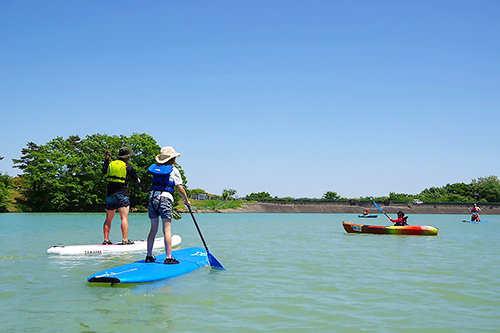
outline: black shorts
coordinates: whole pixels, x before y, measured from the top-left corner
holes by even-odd
[[[106,197],[106,210],[115,210],[122,207],[126,207],[130,206],[130,200],[128,196],[121,194],[118,194]]]

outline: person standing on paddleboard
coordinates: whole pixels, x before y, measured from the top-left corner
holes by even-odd
[[[474,203],[472,208],[469,209],[472,214],[471,217],[471,221],[475,221],[479,222],[480,220],[479,216],[479,212],[481,211],[480,207],[478,207],[476,203]]]
[[[147,171],[153,175],[150,198],[148,209],[148,213],[151,223],[151,228],[148,236],[147,255],[145,261],[147,263],[155,262],[156,258],[152,254],[154,241],[158,230],[159,218],[162,218],[166,257],[164,264],[177,264],[180,262],[172,257],[171,224],[173,213],[174,191],[176,187],[183,198],[185,204],[190,208],[191,204],[184,189],[180,172],[175,166],[175,159],[181,155],[175,151],[173,147],[168,146],[162,148],[160,153],[155,157],[156,163],[150,166]]]
[[[110,162],[111,153],[106,150],[106,157],[102,168],[102,172],[107,175],[107,179],[108,183],[107,187],[106,208],[106,219],[103,226],[104,240],[103,245],[108,245],[112,244],[109,238],[111,224],[117,209],[121,219],[122,245],[134,244],[134,242],[128,239],[128,232],[129,228],[128,217],[130,205],[130,200],[127,185],[128,179],[131,179],[134,183],[142,185],[145,188],[143,184],[141,184],[136,172],[132,166],[127,164],[133,153],[129,147],[121,147],[116,160]]]

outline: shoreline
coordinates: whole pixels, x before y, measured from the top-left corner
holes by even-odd
[[[244,203],[243,207],[234,209],[212,210],[196,210],[197,213],[316,213],[339,214],[362,214],[365,209],[370,209],[371,214],[375,214],[384,215],[372,204],[361,204],[351,205],[347,203],[260,203]],[[424,204],[418,205],[406,204],[391,204],[387,206],[380,204],[380,207],[388,214],[396,214],[399,210],[403,211],[406,215],[417,214],[453,214],[470,216],[469,206],[465,205],[440,205]],[[500,207],[495,206],[492,208],[483,206],[480,215],[500,215]]]

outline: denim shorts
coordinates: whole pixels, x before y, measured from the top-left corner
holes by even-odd
[[[117,194],[115,195],[106,197],[106,210],[115,210],[122,207],[126,207],[130,206],[130,200],[128,196],[121,194]]]
[[[155,218],[161,217],[163,219],[172,219],[172,202],[169,198],[162,196],[158,195],[151,198],[148,207],[148,215],[150,219]]]

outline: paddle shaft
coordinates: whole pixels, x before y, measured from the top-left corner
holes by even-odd
[[[188,206],[189,210],[190,213],[197,230],[205,248],[207,253],[207,257],[210,265],[213,268],[224,270],[226,270],[225,269],[222,265],[209,251],[200,229],[197,223],[191,208],[192,207]]]
[[[389,220],[391,220],[389,216],[385,213],[385,211],[377,205],[375,201],[372,199],[373,202],[377,209],[381,211]]]
[[[208,254],[209,252],[209,251],[206,243],[199,227],[192,211],[191,207],[189,205],[188,207],[189,211],[195,225],[200,237],[205,248],[207,252]]]

